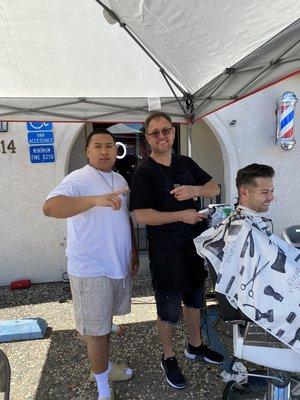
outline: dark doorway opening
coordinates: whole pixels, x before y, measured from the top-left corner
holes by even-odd
[[[121,123],[112,124],[102,123],[94,123],[92,128],[103,128],[109,130],[115,137],[118,144],[118,158],[115,165],[115,170],[124,177],[130,186],[131,180],[136,167],[150,155],[150,150],[144,134],[143,124],[139,123],[129,123],[125,124]],[[176,131],[176,135],[173,147],[175,154],[179,154],[179,125],[174,124]]]

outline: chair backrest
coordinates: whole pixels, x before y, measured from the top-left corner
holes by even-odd
[[[0,349],[0,393],[4,393],[4,400],[9,400],[10,396],[10,391],[11,371],[10,364],[8,359],[5,353]]]
[[[298,248],[300,248],[300,225],[294,225],[284,228],[283,233],[283,238],[290,244]]]
[[[230,303],[227,299],[225,295],[222,294],[215,291],[215,296],[218,302],[219,306],[219,312],[220,316],[223,320],[228,322],[233,321],[242,320],[249,321],[248,317],[245,316],[239,309],[235,309]],[[209,269],[210,275],[213,285],[213,287],[215,287],[217,279],[217,275],[214,268],[208,259],[207,258],[207,262]]]

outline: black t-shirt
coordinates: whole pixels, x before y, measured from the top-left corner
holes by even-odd
[[[129,207],[132,212],[135,209],[144,209],[151,208],[160,211],[180,211],[193,208],[197,210],[198,203],[191,199],[184,201],[178,201],[170,192],[174,187],[175,184],[184,185],[203,185],[212,179],[210,175],[200,168],[191,158],[184,156],[177,156],[173,155],[171,165],[168,167],[156,162],[151,158],[148,159],[139,166],[134,175],[132,181]],[[196,226],[188,225],[181,222],[174,223],[157,226],[148,226],[148,230],[150,234],[156,231],[168,231],[181,230],[185,228],[192,230],[197,230],[193,236],[197,235],[197,231],[201,232],[200,223]]]
[[[203,268],[203,260],[198,256],[192,239],[201,233],[206,227],[205,223],[200,223],[193,225],[177,222],[156,226],[147,226],[149,245],[150,268],[153,286],[156,291],[190,291],[202,286],[206,273]],[[172,164],[168,167],[157,163],[151,158],[142,163],[134,174],[131,186],[130,199],[130,210],[149,208],[164,212],[180,211],[186,209],[197,208],[196,202],[192,199],[184,201],[178,201],[170,193],[175,184],[186,185],[204,185],[212,178],[204,171],[189,157],[172,155]]]

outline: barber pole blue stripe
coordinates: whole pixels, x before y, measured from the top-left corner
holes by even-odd
[[[294,106],[292,105],[283,105],[281,106],[280,127],[280,137],[284,139],[288,139],[292,137],[293,136],[294,114]]]
[[[292,124],[293,123],[294,115],[294,110],[291,111],[291,112],[282,119],[281,118],[281,122],[280,127],[282,131],[288,124]]]

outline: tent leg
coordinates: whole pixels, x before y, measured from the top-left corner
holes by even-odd
[[[190,158],[192,155],[192,124],[190,123],[188,123],[187,128],[187,154]]]

